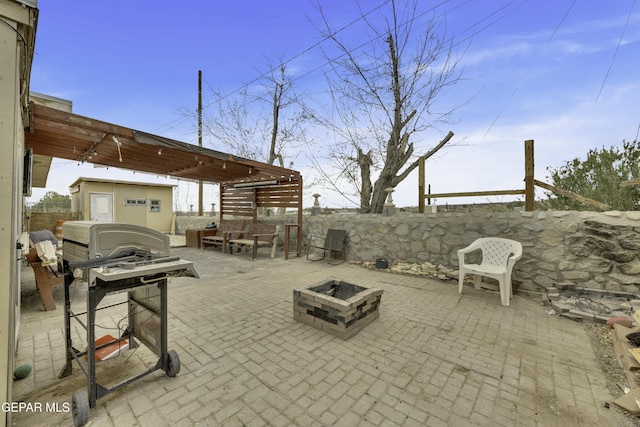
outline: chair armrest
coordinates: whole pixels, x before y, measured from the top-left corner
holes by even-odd
[[[460,253],[465,254],[482,248],[482,243],[477,240],[470,244],[466,247],[458,250],[459,255]]]
[[[238,236],[236,237],[235,238],[241,238],[241,236],[246,232],[243,230],[227,230],[222,232],[225,239],[230,238],[234,238],[234,235]]]
[[[324,241],[322,242],[322,246],[314,246],[312,245],[314,237],[317,241],[318,238],[323,238],[323,236],[315,235],[309,235],[308,238],[308,245],[312,247],[316,248],[320,247],[321,249],[324,245]]]
[[[260,237],[271,237],[273,241],[278,235],[278,233],[258,233],[256,234],[252,234],[251,236],[253,237],[254,245],[257,245]]]
[[[519,255],[513,254],[509,256],[507,260],[507,269],[510,271],[518,260],[521,258],[521,254]]]
[[[482,242],[481,242],[477,240],[470,244],[466,247],[458,250],[457,253],[459,260],[460,263],[464,264],[465,262],[465,255],[472,252],[479,250],[482,250]]]

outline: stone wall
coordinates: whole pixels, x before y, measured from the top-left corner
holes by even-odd
[[[303,234],[305,243],[309,234],[324,236],[329,228],[347,229],[347,258],[352,261],[374,261],[378,258],[386,258],[389,262],[430,263],[457,270],[458,265],[457,250],[466,246],[479,237],[495,236],[508,238],[522,242],[524,255],[514,268],[514,277],[526,289],[536,290],[561,284],[574,284],[579,287],[615,291],[640,292],[640,212],[576,212],[554,211],[514,212],[486,212],[426,214],[400,213],[390,216],[363,214],[336,214],[303,217]],[[262,218],[261,220],[282,224],[295,222],[295,216]]]

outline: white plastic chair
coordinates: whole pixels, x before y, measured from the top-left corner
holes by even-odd
[[[489,237],[478,239],[468,246],[457,251],[459,260],[459,293],[462,293],[465,274],[472,274],[474,277],[474,288],[479,290],[482,276],[496,279],[499,283],[501,302],[503,306],[509,306],[509,302],[512,291],[511,278],[513,266],[522,257],[522,246],[519,242],[507,239],[494,237]],[[465,254],[478,250],[482,251],[482,260],[480,264],[469,264],[465,263]]]

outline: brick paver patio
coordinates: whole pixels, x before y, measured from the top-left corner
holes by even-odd
[[[501,307],[499,295],[467,288],[460,298],[456,283],[385,273],[347,264],[333,266],[300,258],[270,260],[264,251],[254,263],[248,255],[224,255],[213,250],[178,248],[171,253],[195,262],[201,279],[175,278],[169,285],[169,348],[178,351],[182,368],[174,379],[159,371],[99,400],[89,414],[93,426],[389,426],[393,425],[420,426],[573,426],[632,425],[610,402],[611,398],[582,325],[547,314],[539,302],[516,295],[508,307]],[[86,379],[76,365],[73,376],[58,380],[57,375],[64,364],[62,289],[56,288],[56,312],[42,312],[39,299],[25,269],[21,330],[17,362],[33,364],[34,370],[26,379],[14,382],[14,401],[59,405],[60,412],[22,412],[12,414],[13,425],[72,425],[72,415],[64,410],[75,390],[86,389]],[[329,278],[335,278],[362,286],[383,289],[379,318],[346,341],[293,319],[292,290]],[[101,370],[110,379],[118,375],[127,378],[155,357],[143,348],[102,363]],[[99,326],[114,327],[127,315],[125,307],[106,310]],[[81,308],[85,300],[82,284],[73,292],[74,304]]]

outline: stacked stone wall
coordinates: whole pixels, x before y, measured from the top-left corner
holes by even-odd
[[[579,287],[636,293],[640,292],[640,212],[578,212],[558,211],[514,212],[481,212],[422,214],[401,212],[391,216],[364,214],[339,214],[311,216],[305,215],[303,222],[303,239],[306,244],[309,235],[324,236],[329,228],[347,229],[347,260],[358,262],[374,261],[383,257],[389,262],[430,263],[454,270],[458,268],[457,251],[480,237],[502,237],[520,241],[523,246],[523,256],[514,269],[514,276],[525,289],[537,290],[562,284],[573,284]],[[281,242],[285,223],[296,223],[296,216],[263,217],[259,220],[280,224]],[[177,229],[186,229],[182,224]]]
[[[457,251],[480,237],[502,237],[520,241],[523,246],[523,256],[514,269],[514,276],[521,281],[523,287],[533,290],[564,284],[572,283],[579,287],[636,293],[640,291],[640,212],[578,212],[541,211],[537,212],[489,212],[418,214],[397,213],[391,216],[355,214],[306,217],[303,229],[305,234],[324,235],[328,228],[346,229],[348,233],[348,259],[355,261],[373,261],[378,258],[385,258],[391,263],[398,261],[413,263],[428,262],[454,270],[458,268]]]

